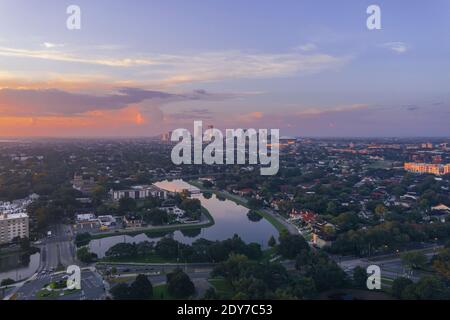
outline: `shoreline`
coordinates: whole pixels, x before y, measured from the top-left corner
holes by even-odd
[[[254,210],[249,208],[245,202],[241,200],[239,196],[228,194],[230,193],[211,189],[206,189],[197,181],[191,181],[186,182],[198,188],[202,192],[209,192],[233,202],[255,212],[271,224],[278,232],[280,234],[283,232],[288,231],[287,227],[277,220],[277,218],[266,212],[261,209]]]
[[[206,217],[207,221],[203,222],[188,224],[181,224],[162,226],[154,226],[141,228],[139,229],[121,230],[117,232],[112,232],[96,234],[91,235],[91,240],[101,239],[115,236],[128,235],[133,236],[133,235],[157,233],[166,232],[176,231],[181,230],[186,230],[206,228],[214,225],[215,221],[211,214],[206,208],[202,206],[201,208],[202,214]]]

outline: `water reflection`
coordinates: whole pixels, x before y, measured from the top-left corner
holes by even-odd
[[[215,224],[207,228],[176,231],[171,233],[175,239],[183,243],[190,244],[197,239],[202,238],[210,240],[224,240],[230,238],[236,233],[247,243],[254,242],[260,244],[263,248],[267,248],[267,243],[271,236],[277,237],[279,232],[267,221],[259,216],[257,217],[253,214],[247,215],[250,210],[233,202],[225,199],[220,199],[215,195],[208,195],[196,194],[192,196],[199,199],[203,206],[208,210],[215,220]],[[129,243],[147,241],[158,241],[163,235],[151,235],[142,234],[135,236],[115,236],[91,241],[89,245],[91,251],[102,257],[109,248],[118,243],[125,242]],[[198,190],[198,189],[181,180],[176,180],[172,181],[164,181],[157,184],[160,187],[170,191],[182,191],[183,189]]]
[[[39,266],[40,257],[40,253],[36,253],[31,255],[27,254],[20,254],[18,253],[0,257],[0,281],[8,278],[12,279],[16,281],[27,278],[34,274],[37,270]]]

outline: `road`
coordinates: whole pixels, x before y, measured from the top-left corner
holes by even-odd
[[[102,264],[97,264],[96,268],[100,271],[104,271],[113,267],[115,267],[117,271],[117,274],[137,274],[142,273],[150,275],[155,274],[165,274],[170,272],[178,268],[182,269],[188,273],[211,272],[216,265],[212,263],[190,263],[186,264],[182,263],[177,264],[175,263],[160,264],[128,263],[100,263]]]
[[[50,227],[49,231],[52,233],[51,237],[42,240],[39,244],[34,245],[40,249],[40,264],[35,274],[26,281],[16,284],[9,294],[8,296],[13,296],[20,293],[25,296],[31,296],[41,289],[43,285],[51,279],[51,273],[59,269],[65,269],[70,265],[77,265],[78,263],[76,259],[76,249],[74,243],[74,234],[71,226],[61,224]],[[25,292],[29,289],[29,293]]]
[[[74,243],[74,234],[71,226],[59,224],[50,228],[52,236],[42,241],[42,243],[38,246],[41,250],[41,263],[38,272],[43,271],[55,270],[60,267],[66,267],[77,263],[76,258],[76,249]]]
[[[72,294],[60,296],[55,299],[59,300],[96,300],[104,298],[105,292],[103,281],[99,274],[91,270],[83,270],[81,274],[81,290]],[[16,291],[15,296],[17,300],[37,300],[36,294],[47,285],[53,281],[61,280],[66,273],[60,273],[58,274],[40,274],[35,276],[33,280],[27,282]]]
[[[410,272],[404,267],[400,256],[391,256],[386,256],[366,258],[349,258],[343,259],[334,257],[335,260],[344,271],[350,274],[352,273],[354,268],[358,266],[366,268],[370,265],[376,265],[380,267],[381,271],[381,277],[386,278],[394,279],[402,276],[407,277],[414,281],[418,281],[424,274],[423,272],[417,270]],[[425,253],[425,256],[430,260],[437,252],[435,251]],[[437,246],[434,248],[438,248],[441,246]],[[410,250],[413,251],[418,251],[416,250]],[[425,249],[428,250],[429,248]]]

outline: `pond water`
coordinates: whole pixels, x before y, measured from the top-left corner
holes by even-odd
[[[40,257],[40,253],[36,253],[31,255],[22,253],[20,254],[13,254],[5,256],[0,257],[0,281],[9,278],[18,281],[29,277],[35,273],[39,266]]]
[[[252,242],[260,244],[263,248],[267,248],[267,243],[271,236],[278,237],[278,231],[267,221],[257,216],[248,215],[249,211],[248,209],[233,202],[228,200],[220,200],[214,195],[207,198],[201,194],[195,194],[191,196],[200,199],[202,204],[210,213],[213,217],[215,221],[215,225],[205,228],[172,232],[166,233],[173,235],[173,238],[183,243],[190,244],[200,238],[204,238],[208,240],[224,240],[230,238],[235,234],[239,235],[247,244]],[[144,241],[158,241],[165,234],[153,235],[140,234],[136,236],[114,236],[102,239],[92,240],[89,245],[91,251],[95,253],[101,258],[109,248],[118,243],[124,242],[131,243],[138,243]],[[169,191],[182,191],[183,189],[198,190],[198,189],[181,180],[175,180],[171,181],[162,181],[156,185]]]

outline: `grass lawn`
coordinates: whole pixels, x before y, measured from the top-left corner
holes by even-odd
[[[217,293],[221,296],[221,298],[227,299],[231,299],[233,297],[234,293],[233,287],[231,285],[228,281],[223,278],[212,278],[208,280],[208,281],[215,289]]]
[[[49,291],[46,289],[42,289],[36,293],[36,298],[41,299],[49,299],[56,298],[60,296],[60,292],[58,291]]]
[[[169,293],[167,289],[167,285],[165,284],[161,285],[160,285],[153,287],[153,299],[156,300],[172,300],[174,299]]]
[[[36,297],[36,298],[41,299],[54,299],[59,297],[68,295],[73,294],[79,291],[80,290],[64,290],[50,291],[44,288],[37,292]]]
[[[110,284],[114,284],[127,283],[131,282],[137,277],[131,276],[133,277],[119,277],[117,278],[113,277],[108,280]]]

